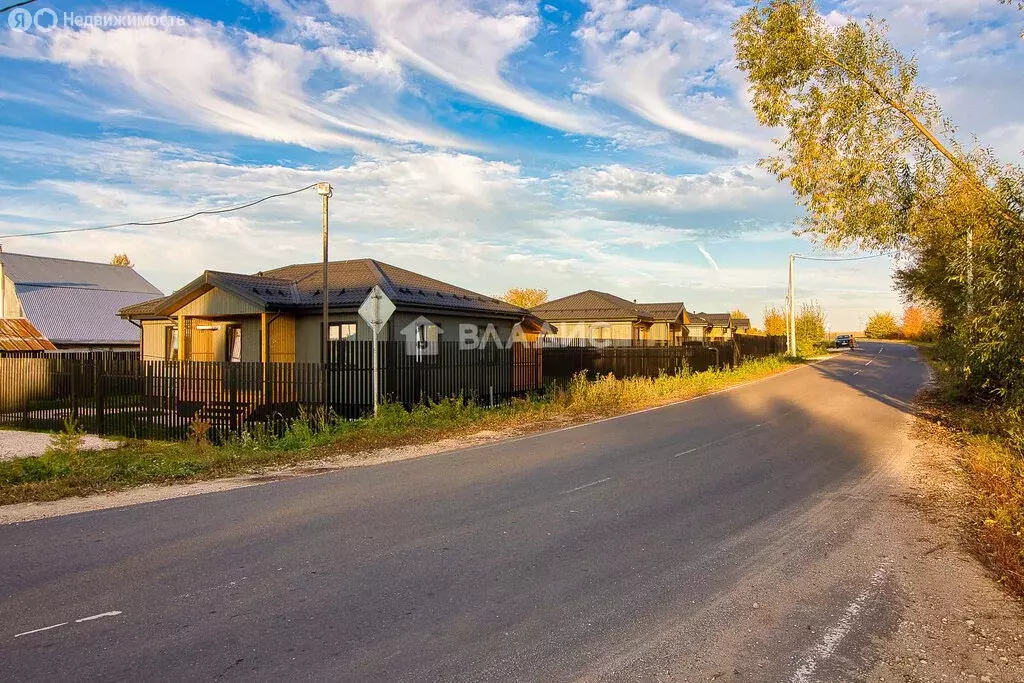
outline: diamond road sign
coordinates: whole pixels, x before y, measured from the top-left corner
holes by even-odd
[[[394,304],[381,289],[379,286],[374,286],[358,310],[359,315],[378,335],[397,308]]]

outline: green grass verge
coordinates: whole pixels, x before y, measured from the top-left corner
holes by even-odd
[[[351,421],[326,421],[308,416],[294,422],[283,436],[276,437],[259,428],[219,447],[201,443],[177,443],[125,440],[118,448],[104,451],[76,451],[73,439],[65,439],[41,457],[0,461],[0,504],[49,500],[156,483],[178,483],[243,474],[333,456],[354,454],[378,448],[422,443],[489,430],[520,429],[533,430],[628,412],[706,394],[784,371],[796,362],[776,357],[747,362],[736,369],[618,380],[608,376],[591,382],[580,376],[564,387],[492,408],[451,400],[406,411],[400,406],[384,405],[376,418]]]
[[[969,530],[967,541],[975,554],[999,576],[1000,583],[1019,596],[1024,598],[1024,420],[1019,412],[994,403],[985,404],[968,402],[955,392],[945,380],[944,363],[939,349],[934,344],[914,343],[936,371],[939,382],[936,388],[920,397],[924,416],[955,431],[959,447],[961,470],[970,491]]]

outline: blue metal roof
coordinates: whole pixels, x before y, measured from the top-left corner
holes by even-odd
[[[139,328],[116,315],[120,309],[162,295],[159,290],[129,267],[64,259],[5,253],[0,253],[3,275],[13,283],[25,317],[53,343],[72,344],[139,343]]]
[[[139,328],[130,322],[117,316],[119,309],[153,298],[150,293],[112,291],[93,289],[16,285],[16,291],[26,317],[53,343],[138,343],[140,336]]]
[[[0,263],[3,267],[3,274],[16,284],[27,284],[58,287],[94,289],[129,292],[144,292],[150,294],[150,298],[162,295],[160,291],[130,267],[66,259],[7,253],[0,253]]]

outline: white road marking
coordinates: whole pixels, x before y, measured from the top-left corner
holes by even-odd
[[[791,678],[791,683],[808,683],[820,664],[829,658],[851,630],[857,617],[868,601],[876,592],[890,569],[891,560],[888,560],[872,575],[869,586],[862,591],[847,607],[845,611],[836,624],[826,631],[822,639],[804,659]]]
[[[117,616],[123,613],[120,611],[110,611],[89,616],[81,618],[75,620],[75,623],[80,623],[94,620],[107,617]]]
[[[569,490],[563,492],[563,495],[584,489],[590,487],[604,483],[611,480],[611,477],[607,477]]]
[[[742,436],[766,425],[777,421],[795,412],[791,410],[781,414],[777,417],[762,423],[758,423],[752,426],[726,436],[697,446],[671,456],[673,458],[677,458],[714,445]]]
[[[20,633],[15,635],[14,638],[18,638],[24,636],[49,630],[57,628],[68,624],[68,622],[62,622],[57,624],[36,629]]]
[[[121,615],[123,611],[110,611],[80,618],[73,620],[76,624],[95,620],[103,618]],[[14,638],[18,638],[24,636],[42,632],[50,630],[67,625],[72,622],[62,622],[60,623],[44,627],[23,632],[15,635]]]

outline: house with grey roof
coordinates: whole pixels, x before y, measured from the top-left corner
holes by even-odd
[[[322,303],[324,294],[322,263],[302,263],[250,274],[208,271],[169,295],[122,308],[120,315],[141,325],[143,360],[286,362],[319,362],[323,343]],[[380,335],[381,340],[404,340],[403,333],[413,333],[421,342],[459,341],[460,325],[472,324],[483,330],[490,324],[501,340],[509,339],[516,324],[527,338],[540,332],[543,323],[525,309],[439,280],[372,259],[329,262],[327,279],[329,358],[334,358],[335,342],[372,340],[372,332],[356,311],[374,286],[379,286],[397,308]]]
[[[687,314],[683,302],[638,303],[605,292],[588,290],[544,303],[531,309],[531,313],[555,327],[558,331],[548,338],[569,340],[580,339],[627,344],[644,343],[671,345],[687,341]]]
[[[118,266],[102,263],[10,253],[0,253],[0,316],[4,319],[26,319],[44,339],[60,350],[126,350],[139,347],[140,327],[118,315],[119,309],[161,296],[161,292],[129,266]]]

